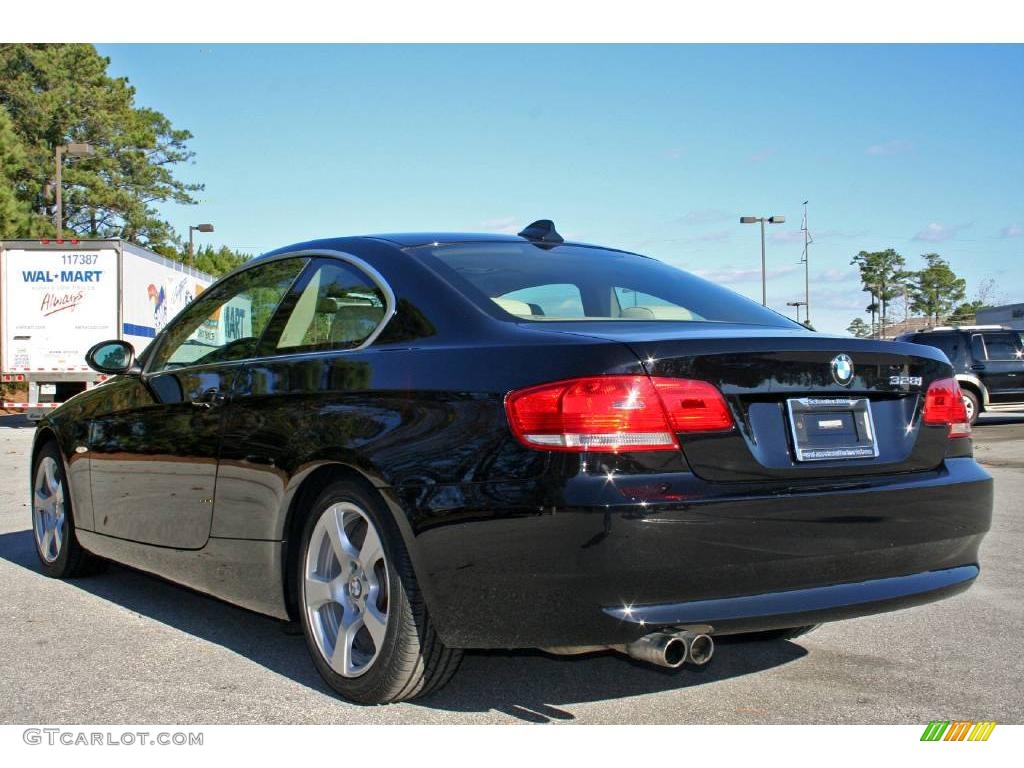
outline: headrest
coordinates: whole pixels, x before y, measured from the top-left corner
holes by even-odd
[[[621,317],[637,319],[674,320],[681,320],[686,321],[693,320],[693,314],[685,308],[672,306],[632,306],[621,309]]]
[[[502,298],[493,298],[492,300],[500,307],[510,314],[521,316],[530,316],[533,314],[528,303],[518,300]]]

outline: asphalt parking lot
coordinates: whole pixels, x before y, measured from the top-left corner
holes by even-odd
[[[0,417],[0,723],[497,723],[534,722],[627,723],[923,723],[940,718],[1024,723],[1024,699],[1019,682],[1024,674],[1024,547],[1024,417],[986,415],[975,430],[977,455],[997,480],[994,524],[982,550],[982,576],[969,592],[939,603],[902,612],[832,624],[794,642],[719,643],[712,663],[703,671],[664,672],[611,653],[560,659],[536,651],[469,653],[451,685],[431,697],[407,704],[370,708],[352,706],[334,697],[319,679],[300,637],[285,634],[279,623],[119,566],[100,576],[69,582],[50,580],[39,573],[28,523],[26,454],[34,429],[21,417]]]

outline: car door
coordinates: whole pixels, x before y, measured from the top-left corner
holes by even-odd
[[[1014,331],[987,331],[980,334],[983,339],[986,355],[980,375],[988,388],[990,402],[994,404],[1014,403],[1024,401],[1024,346],[1019,333]]]
[[[93,419],[90,426],[91,483],[97,533],[155,545],[184,549],[201,549],[209,537],[214,504],[217,469],[224,412],[240,362],[252,356],[271,317],[304,266],[305,259],[287,259],[254,266],[232,276],[205,292],[172,321],[157,340],[140,377],[121,377],[110,385],[112,410]]]
[[[353,453],[356,447],[394,427],[395,415],[371,394],[375,352],[368,348],[395,311],[395,298],[381,276],[357,258],[339,256],[313,259],[264,335],[260,358],[246,363],[236,378],[232,404],[226,417],[216,493],[216,509],[212,536],[267,539],[280,537],[280,515],[287,482],[315,452],[328,451],[333,458]]]

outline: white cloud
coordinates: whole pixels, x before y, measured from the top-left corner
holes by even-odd
[[[932,222],[925,229],[918,232],[912,239],[913,241],[928,242],[941,242],[949,240],[955,237],[958,232],[970,226],[966,224],[958,225],[948,225]]]
[[[863,293],[855,291],[832,288],[817,290],[812,286],[811,294],[812,310],[816,307],[824,311],[833,310],[857,311],[862,312],[870,300],[865,298]]]
[[[853,269],[830,268],[812,275],[813,283],[842,283],[858,281],[860,276],[857,271]]]
[[[768,238],[771,242],[778,243],[802,243],[804,239],[803,231],[799,230],[769,230]]]
[[[688,225],[699,225],[719,222],[729,218],[730,214],[726,211],[719,209],[700,209],[687,212],[677,219],[677,222]]]
[[[677,147],[673,147],[668,149],[665,153],[667,158],[671,160],[679,160],[684,156],[685,152],[684,148]]]
[[[731,284],[758,281],[762,278],[760,268],[739,269],[727,266],[720,268],[708,270],[700,269],[691,270],[697,275],[712,282],[723,284]],[[768,269],[767,278],[772,279],[791,274],[797,271],[796,266],[773,269]]]
[[[718,230],[705,233],[684,239],[683,242],[692,243],[715,242],[723,242],[731,239],[733,235],[733,231],[723,230]]]
[[[855,230],[836,230],[832,229],[818,230],[812,227],[811,231],[812,241],[818,240],[839,239],[855,239],[860,238],[867,234],[867,229]]]
[[[759,163],[763,162],[778,154],[778,149],[774,148],[762,148],[753,154],[750,158],[751,162]]]
[[[485,231],[506,234],[515,234],[522,229],[523,225],[514,217],[509,216],[486,220],[480,223],[481,228]]]
[[[1000,233],[1000,236],[1004,238],[1008,238],[1024,236],[1024,226],[1014,223],[1003,228]]]
[[[903,154],[913,151],[913,144],[907,140],[891,140],[886,142],[871,145],[866,148],[865,154],[873,156],[883,156]]]

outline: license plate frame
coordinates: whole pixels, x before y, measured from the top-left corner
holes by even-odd
[[[873,421],[870,400],[866,397],[804,397],[787,399],[787,407],[790,429],[796,461],[802,463],[824,461],[851,461],[877,458],[879,454],[877,435]],[[828,433],[832,429],[839,430],[834,436]]]

